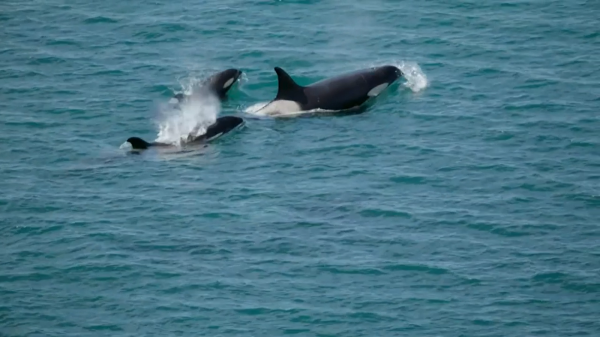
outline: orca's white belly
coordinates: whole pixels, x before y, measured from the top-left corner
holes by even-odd
[[[274,116],[278,116],[298,113],[302,110],[300,106],[297,102],[286,100],[276,100],[269,103],[261,109],[257,111],[257,114],[263,115]]]

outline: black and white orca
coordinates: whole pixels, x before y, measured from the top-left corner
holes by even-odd
[[[243,126],[244,122],[242,118],[235,116],[224,116],[216,119],[214,123],[209,126],[204,134],[197,136],[192,136],[195,132],[190,133],[185,144],[206,143],[212,141],[233,130]],[[172,144],[156,142],[148,142],[138,137],[131,137],[126,140],[131,144],[132,148],[138,150],[143,149],[147,149],[151,147],[175,147]]]
[[[317,82],[307,86],[302,86],[296,83],[288,73],[278,66],[274,68],[278,78],[278,90],[276,98],[257,111],[260,115],[283,115],[303,111],[308,111],[318,109],[322,110],[337,111],[358,108],[370,99],[377,96],[404,74],[396,66],[386,65],[357,71]]]

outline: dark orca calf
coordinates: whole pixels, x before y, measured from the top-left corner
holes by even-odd
[[[316,109],[337,111],[360,107],[364,103],[371,98],[377,96],[404,74],[395,66],[387,65],[357,71],[321,81],[307,86],[301,86],[294,81],[289,74],[279,67],[274,68],[278,78],[278,92],[275,98],[257,112],[264,115],[279,115]]]
[[[241,70],[232,68],[217,73],[208,78],[201,82],[200,86],[200,90],[206,90],[215,95],[221,100],[225,99],[228,92],[236,81],[240,78],[242,74]],[[189,97],[189,96],[180,93],[173,96],[176,100],[180,103]]]
[[[217,118],[216,122],[209,126],[204,134],[197,136],[188,135],[186,143],[205,143],[213,140],[243,125],[244,121],[242,118],[234,116],[224,116]],[[133,149],[147,149],[152,146],[161,147],[171,147],[175,146],[171,144],[154,142],[150,143],[138,137],[131,137],[126,140],[131,144]]]

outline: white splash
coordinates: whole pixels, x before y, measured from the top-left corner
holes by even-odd
[[[184,94],[191,94],[183,102],[179,103],[164,105],[158,110],[160,115],[155,121],[159,130],[156,140],[156,142],[167,143],[179,146],[187,140],[188,136],[196,136],[205,133],[207,127],[215,122],[221,107],[219,99],[215,96],[204,90],[197,90],[194,92],[192,88],[197,82],[191,81],[188,88],[183,90]]]
[[[429,84],[427,77],[420,67],[416,62],[409,62],[403,61],[399,64],[394,65],[402,71],[407,82],[403,85],[410,89],[414,92],[418,92],[424,90]]]
[[[119,147],[119,149],[124,150],[128,150],[132,149],[132,147],[130,143],[126,141],[122,143]]]
[[[187,76],[181,77],[177,79],[182,89],[181,92],[186,95],[192,95],[195,89],[204,81],[208,78],[209,72],[207,71],[196,71],[191,73]]]

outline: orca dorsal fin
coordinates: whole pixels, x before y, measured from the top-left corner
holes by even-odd
[[[305,88],[297,84],[286,71],[279,67],[274,68],[278,78],[278,92],[275,99],[280,100],[305,101],[305,96],[303,90]]]

